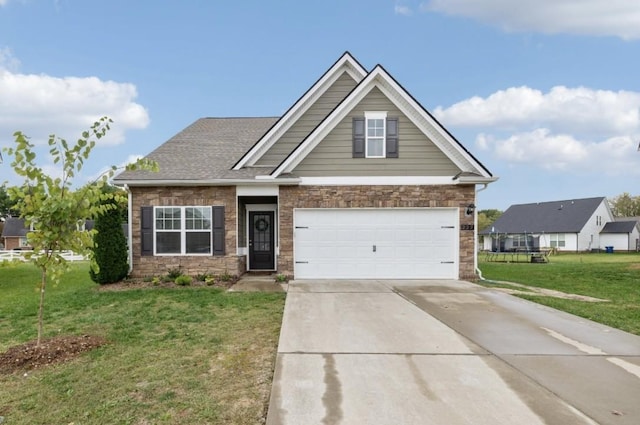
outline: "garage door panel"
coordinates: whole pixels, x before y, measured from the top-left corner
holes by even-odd
[[[457,209],[418,209],[296,209],[294,215],[294,251],[295,261],[294,272],[297,278],[456,278],[458,266],[457,255]]]

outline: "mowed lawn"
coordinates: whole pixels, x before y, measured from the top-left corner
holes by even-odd
[[[479,254],[480,268],[485,279],[520,283],[532,286],[551,289],[610,300],[608,302],[596,303],[530,295],[517,295],[523,298],[599,322],[629,332],[640,335],[640,253],[616,253],[612,254],[600,253],[586,254],[562,254],[551,256],[548,264],[486,262]],[[492,285],[485,282],[486,287]]]
[[[271,384],[284,302],[284,293],[229,293],[214,287],[157,288],[102,292],[88,277],[88,264],[77,264],[64,278],[61,284],[46,293],[45,336],[91,334],[105,337],[109,343],[70,362],[27,372],[0,375],[0,413],[6,425],[31,424],[259,424],[265,415]],[[28,265],[0,266],[0,352],[6,351],[9,347],[35,339],[39,273],[35,266]]]

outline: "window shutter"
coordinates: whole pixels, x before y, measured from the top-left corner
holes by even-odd
[[[398,124],[398,118],[388,118],[386,121],[386,158],[399,158],[398,141],[399,137]]]
[[[353,119],[353,130],[352,153],[352,158],[365,158],[365,117],[357,117]]]
[[[225,255],[225,213],[224,206],[213,206],[212,209],[213,221],[212,225],[213,235],[213,247],[212,251],[213,255]]]
[[[153,256],[153,218],[153,206],[142,206],[141,209],[141,256]]]

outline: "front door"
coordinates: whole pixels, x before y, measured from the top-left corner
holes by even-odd
[[[249,214],[249,270],[274,270],[275,266],[274,215],[274,211],[251,211]]]

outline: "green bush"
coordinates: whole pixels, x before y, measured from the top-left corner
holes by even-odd
[[[175,278],[175,283],[178,285],[183,286],[187,286],[191,284],[192,280],[193,279],[189,276],[185,275],[181,275]]]
[[[94,228],[97,232],[94,236],[94,253],[96,262],[99,267],[99,272],[90,271],[90,276],[93,281],[100,284],[105,284],[117,282],[126,277],[128,273],[128,259],[126,238],[122,230],[122,207],[109,210],[96,218]]]
[[[167,275],[171,280],[174,280],[183,274],[180,266],[168,270]]]

